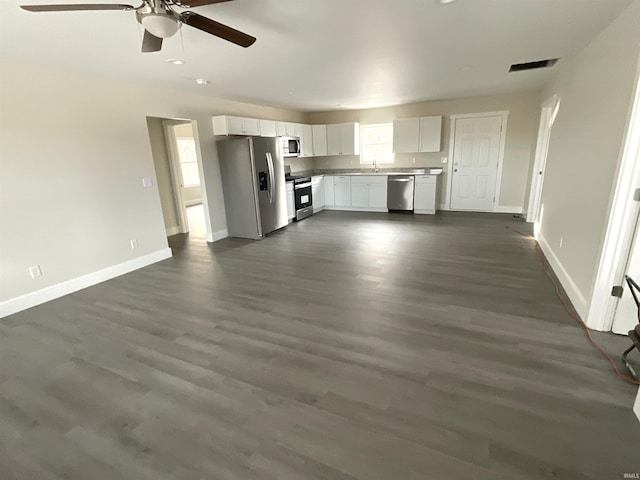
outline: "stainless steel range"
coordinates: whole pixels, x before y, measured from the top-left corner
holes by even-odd
[[[311,177],[307,176],[297,176],[288,174],[284,177],[286,182],[293,181],[294,185],[295,216],[295,220],[298,221],[313,215],[312,198],[312,188]]]

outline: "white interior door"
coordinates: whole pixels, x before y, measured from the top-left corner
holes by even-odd
[[[629,331],[633,329],[638,322],[637,307],[628,286],[625,281],[623,284],[623,294],[617,303],[614,315],[614,319],[612,327],[612,332],[626,335]],[[640,285],[640,232],[636,224],[636,229],[627,267],[626,274]]]
[[[450,209],[455,210],[488,211],[494,210],[496,188],[502,136],[502,130],[504,118],[501,114],[494,116],[455,118],[455,130],[453,142],[451,196]]]

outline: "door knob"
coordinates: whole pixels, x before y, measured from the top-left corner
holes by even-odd
[[[457,167],[455,170],[454,168],[454,172],[457,172],[458,171]]]

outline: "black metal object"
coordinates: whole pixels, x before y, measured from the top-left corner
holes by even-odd
[[[640,352],[640,323],[633,329],[627,333],[633,343],[629,348],[625,350],[622,356],[623,361],[634,379],[640,381],[638,375],[632,365],[628,362],[627,357],[632,350],[636,349]],[[637,313],[638,321],[640,322],[640,287],[633,279],[625,275],[625,279],[628,285],[637,307]]]

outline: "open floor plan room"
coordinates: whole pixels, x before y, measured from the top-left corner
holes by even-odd
[[[171,238],[174,256],[168,260],[10,317],[0,323],[0,408],[1,436],[0,465],[6,478],[178,479],[223,478],[252,479],[397,479],[472,478],[476,479],[611,478],[610,472],[638,469],[640,432],[628,405],[634,394],[586,342],[582,331],[563,309],[541,267],[534,242],[504,227],[528,231],[527,224],[508,215],[449,213],[434,217],[325,211],[258,242],[228,239],[209,246],[177,236]],[[611,352],[624,348],[624,339],[602,334],[597,337]]]
[[[0,473],[1,480],[640,480],[640,135],[640,0],[136,0],[0,0]]]

